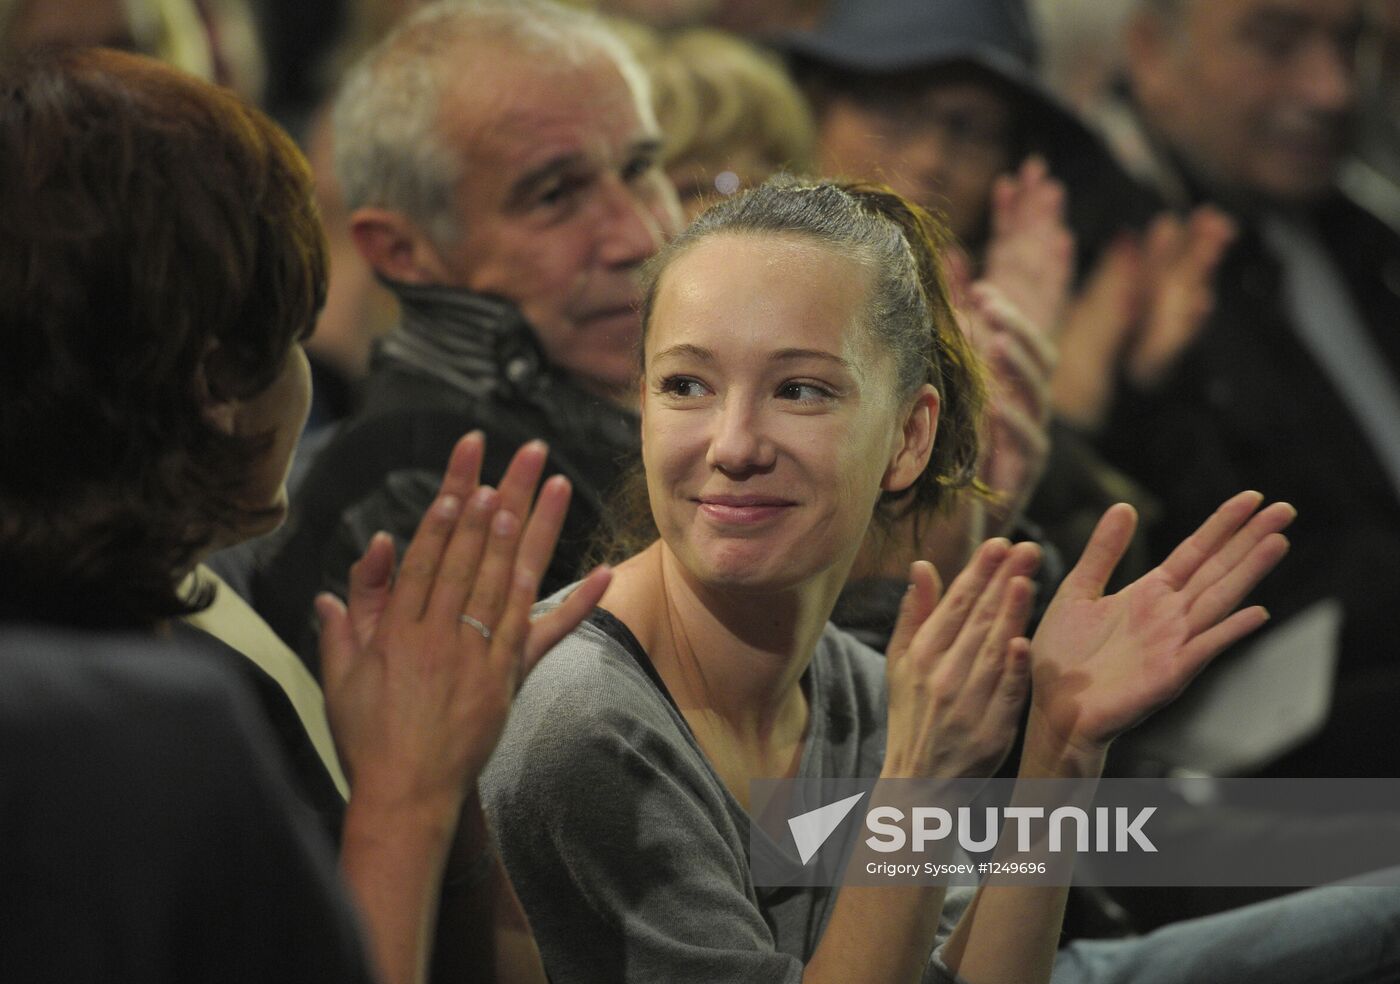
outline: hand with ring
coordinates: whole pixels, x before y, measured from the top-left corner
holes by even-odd
[[[464,613],[458,616],[459,621],[470,626],[478,631],[484,639],[489,641],[492,637],[492,633],[489,627],[475,618]]]
[[[608,584],[611,572],[601,568],[585,578],[562,605],[533,622],[529,614],[564,520],[572,490],[562,475],[545,480],[531,508],[548,453],[543,442],[531,442],[517,451],[497,490],[478,484],[485,440],[475,431],[457,443],[436,499],[423,518],[394,575],[394,545],[388,534],[377,534],[351,570],[347,605],[326,594],[316,600],[322,624],[321,656],[328,718],[352,787],[352,795],[453,819],[500,738],[514,694],[538,660],[592,610]]]

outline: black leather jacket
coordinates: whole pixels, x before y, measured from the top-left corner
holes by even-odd
[[[635,457],[638,431],[635,415],[586,393],[545,359],[528,325],[510,303],[454,289],[393,285],[403,310],[402,324],[386,338],[375,355],[363,405],[315,460],[294,498],[291,513],[272,550],[253,578],[253,603],[270,624],[315,669],[316,626],[311,602],[320,590],[344,594],[348,569],[378,530],[395,537],[400,553],[435,495],[451,449],[462,435],[475,428],[486,432],[486,454],[481,481],[496,485],[515,450],[531,438],[545,438],[551,451],[546,473],[562,473],[571,480],[575,491],[559,547],[542,589],[545,594],[574,580],[601,520],[603,499]]]

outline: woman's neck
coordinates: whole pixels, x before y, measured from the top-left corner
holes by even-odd
[[[646,651],[687,719],[717,720],[747,745],[781,742],[799,716],[805,729],[805,700],[800,684],[835,600],[836,589],[817,583],[770,593],[699,584],[660,541],[618,567],[613,583],[600,603],[628,625]]]

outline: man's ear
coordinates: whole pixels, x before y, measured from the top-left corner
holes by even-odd
[[[941,404],[938,392],[931,384],[924,384],[909,403],[900,431],[894,439],[891,460],[882,478],[881,488],[886,491],[901,491],[914,484],[927,466],[934,446]]]
[[[436,247],[416,223],[397,211],[375,207],[363,207],[352,211],[349,222],[351,238],[360,253],[378,275],[391,281],[420,285],[450,283],[448,271]]]
[[[1125,66],[1136,93],[1155,102],[1158,91],[1164,83],[1164,71],[1174,28],[1165,21],[1161,13],[1146,9],[1138,9],[1131,15],[1123,29],[1124,48],[1126,55]]]

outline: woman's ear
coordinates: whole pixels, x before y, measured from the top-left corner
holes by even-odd
[[[932,385],[925,383],[908,404],[900,430],[893,440],[891,461],[882,478],[881,487],[884,491],[898,492],[912,486],[927,466],[934,447],[941,403],[938,392]]]
[[[217,365],[220,355],[218,342],[210,341],[202,359],[197,367],[192,385],[200,407],[201,416],[214,430],[229,436],[234,435],[237,431],[241,401],[235,398],[217,395],[217,387],[211,383],[211,377],[217,376]]]

